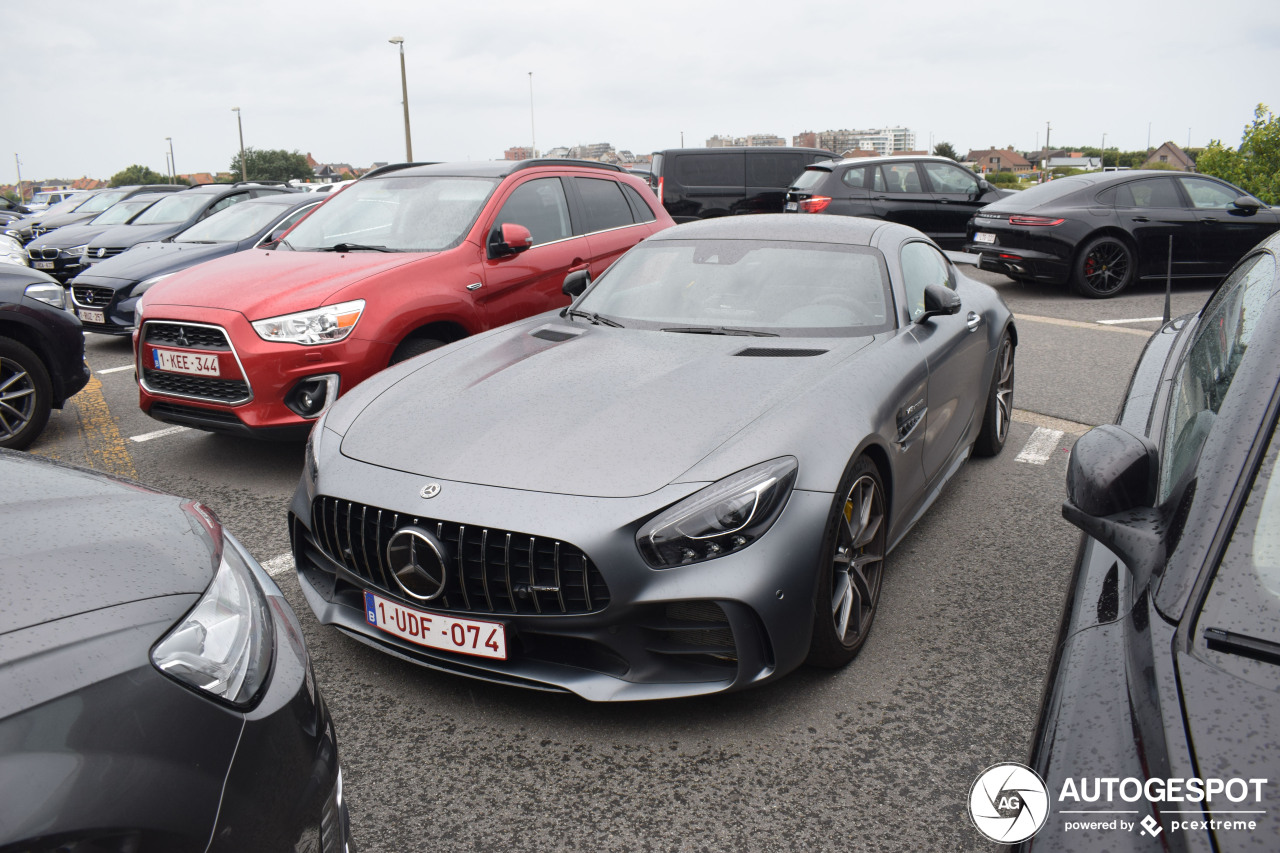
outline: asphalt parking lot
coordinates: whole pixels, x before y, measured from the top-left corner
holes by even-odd
[[[1060,518],[1067,453],[1078,434],[1113,417],[1148,334],[1159,326],[1164,289],[1140,284],[1116,299],[1089,302],[1062,290],[1014,284],[998,275],[970,272],[998,288],[1018,318],[1016,416],[1006,448],[998,458],[970,462],[890,560],[878,620],[860,656],[838,673],[803,670],[756,691],[665,703],[595,706],[572,697],[515,690],[424,670],[367,648],[315,623],[292,576],[284,511],[301,469],[302,447],[209,435],[152,421],[137,409],[128,340],[89,335],[86,355],[95,379],[59,413],[31,451],[126,476],[206,502],[271,571],[300,615],[322,688],[336,721],[356,844],[363,850],[992,850],[971,825],[964,807],[970,784],[982,769],[998,761],[1025,759],[1078,532]],[[1199,309],[1211,288],[1181,286],[1174,292],[1173,316]]]

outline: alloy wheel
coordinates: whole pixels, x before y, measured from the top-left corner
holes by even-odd
[[[832,570],[831,614],[837,638],[846,646],[859,641],[869,626],[877,605],[883,573],[885,537],[883,492],[878,481],[868,474],[864,474],[854,482],[844,503]]]
[[[1107,295],[1120,290],[1127,282],[1129,276],[1130,254],[1125,246],[1113,240],[1105,240],[1099,242],[1090,249],[1084,260],[1082,273],[1088,288],[1098,295]]]
[[[36,399],[36,388],[34,379],[20,363],[6,358],[0,358],[0,440],[11,438],[21,431],[32,418],[35,411]]]
[[[995,418],[995,434],[999,444],[1003,444],[1007,436],[1012,416],[1012,408],[1014,384],[1014,359],[1012,342],[1005,336],[997,358],[997,376],[995,394],[996,399]]]

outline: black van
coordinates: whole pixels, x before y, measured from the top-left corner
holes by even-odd
[[[671,149],[653,153],[649,183],[666,209],[677,223],[734,214],[779,213],[783,211],[787,189],[809,164],[820,161],[838,159],[833,152],[814,148],[778,147],[724,147]]]

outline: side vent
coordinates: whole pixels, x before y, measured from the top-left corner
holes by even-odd
[[[819,349],[785,348],[750,347],[733,354],[734,356],[743,357],[788,358],[819,356],[825,354],[829,350]]]
[[[562,342],[577,337],[583,333],[580,331],[570,331],[548,326],[544,326],[529,332],[530,336],[552,342]]]

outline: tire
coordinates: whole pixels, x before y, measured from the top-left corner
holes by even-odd
[[[1088,242],[1076,258],[1073,279],[1073,286],[1077,293],[1090,298],[1110,298],[1122,292],[1134,280],[1136,264],[1134,253],[1128,244],[1115,237],[1103,236]]]
[[[23,449],[30,445],[43,430],[49,418],[52,406],[52,386],[48,372],[43,362],[32,350],[14,340],[0,337],[0,448]]]
[[[400,343],[393,354],[389,364],[394,365],[427,352],[444,345],[445,341],[423,337],[410,337]]]
[[[885,493],[878,469],[867,456],[859,456],[847,469],[837,490],[826,527],[815,595],[813,632],[807,664],[825,668],[841,668],[853,659],[865,641],[876,612],[882,586],[887,529]]]
[[[1014,363],[1015,347],[1007,331],[1002,337],[998,348],[990,387],[985,406],[983,424],[974,446],[974,451],[977,456],[992,457],[1000,453],[1006,441],[1013,410],[1014,374]]]

